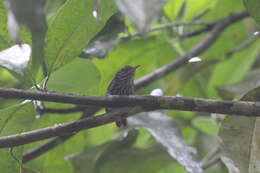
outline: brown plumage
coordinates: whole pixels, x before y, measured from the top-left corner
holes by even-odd
[[[115,76],[111,82],[107,90],[107,95],[130,95],[134,94],[134,79],[135,71],[139,66],[139,65],[137,66],[126,66],[117,72]],[[122,119],[118,121],[116,121],[116,125],[119,127],[124,126],[126,126],[126,119]],[[106,108],[106,112],[110,112],[114,109],[110,108]]]

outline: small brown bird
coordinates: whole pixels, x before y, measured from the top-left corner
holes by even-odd
[[[133,95],[134,93],[134,80],[135,70],[141,65],[136,65],[138,66],[126,66],[117,72],[115,76],[111,82],[107,90],[107,95]],[[126,119],[122,119],[115,122],[118,127],[125,126],[127,125]],[[112,108],[106,108],[106,111],[107,113],[112,111],[114,109]]]

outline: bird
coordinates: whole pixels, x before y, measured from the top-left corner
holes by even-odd
[[[110,83],[107,90],[107,96],[112,95],[133,95],[134,93],[134,80],[135,72],[138,67],[140,67],[140,65],[135,66],[131,66],[127,65],[118,71],[115,75],[113,79]],[[123,127],[127,125],[127,121],[126,119],[122,119],[117,121],[116,122],[117,127]],[[106,108],[106,112],[108,113],[114,110],[116,108]]]

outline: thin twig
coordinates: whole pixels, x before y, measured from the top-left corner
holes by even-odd
[[[211,24],[213,25],[209,25],[200,29],[190,32],[185,33],[180,36],[180,40],[184,40],[184,39],[192,37],[197,36],[204,33],[209,31],[213,28],[216,23]]]
[[[227,59],[231,57],[236,53],[239,52],[244,49],[248,47],[252,44],[258,39],[260,38],[260,34],[256,34],[258,35],[253,35],[251,36],[243,42],[236,47],[226,53],[226,55],[225,59]]]
[[[115,111],[110,113],[92,117],[86,118],[69,123],[65,123],[63,124],[45,128],[22,133],[8,136],[0,137],[0,148],[11,147],[18,146],[34,142],[41,140],[46,139],[57,136],[62,136],[71,134],[75,134],[80,131],[80,130],[93,128],[102,125],[113,122],[117,120],[121,117],[127,117],[134,114],[141,112],[143,109],[140,107],[136,107],[129,110],[130,109],[118,109]]]
[[[201,166],[204,170],[216,164],[220,161],[220,157],[218,156],[215,157],[211,160],[210,160],[202,165]]]
[[[9,152],[12,158],[20,165],[21,165],[21,161],[16,157],[13,151],[13,147],[11,147],[10,149],[9,147]]]
[[[202,25],[207,27],[211,25],[210,23],[199,21],[193,21],[185,22],[177,21],[175,22],[163,24],[158,25],[150,28],[147,32],[151,32],[164,29],[172,28],[180,26],[198,25]],[[120,37],[121,40],[127,40],[133,37],[140,36],[141,36],[143,35],[137,32],[135,33],[133,33],[126,36]]]
[[[219,159],[220,148],[219,145],[217,146],[212,150],[208,153],[207,154],[200,162],[202,168],[205,169],[206,169],[219,161],[220,157]]]

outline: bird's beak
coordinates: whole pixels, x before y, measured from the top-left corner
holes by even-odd
[[[136,65],[138,66],[134,66],[134,68],[135,70],[141,66],[142,65]]]

